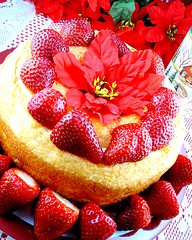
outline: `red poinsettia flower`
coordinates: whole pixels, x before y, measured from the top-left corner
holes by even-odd
[[[163,59],[165,66],[167,66],[176,51],[181,43],[187,32],[192,24],[192,13],[191,8],[186,8],[182,2],[178,0],[169,3],[165,6],[165,2],[163,6],[158,4],[159,1],[155,1],[155,5],[147,7],[148,12],[149,14],[150,20],[155,26],[151,28],[146,37],[147,41],[155,43],[154,51],[158,53]]]
[[[82,63],[78,61],[73,54],[69,52],[65,53],[58,53],[54,58],[56,73],[57,71],[58,81],[68,88],[67,95],[67,100],[68,106],[85,110],[100,118],[100,120],[103,124],[107,124],[116,119],[123,114],[127,114],[135,112],[139,114],[143,114],[143,107],[148,103],[151,96],[160,86],[164,77],[150,73],[150,68],[153,54],[151,50],[145,50],[129,53],[120,58],[118,56],[118,50],[108,31],[104,30],[101,30],[89,46],[88,49],[84,55]]]

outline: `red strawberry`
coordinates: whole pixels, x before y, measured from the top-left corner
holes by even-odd
[[[81,210],[80,213],[80,228],[81,240],[105,240],[109,238],[116,230],[117,227],[116,224],[112,218],[99,207],[99,206],[92,202],[88,202]]]
[[[115,221],[117,225],[118,230],[137,230],[137,229],[146,227],[151,221],[150,209],[147,203],[143,198],[138,195],[134,195],[128,198],[125,206],[120,213],[116,216]]]
[[[0,180],[0,215],[3,215],[15,210],[23,206],[32,201],[38,196],[40,191],[40,187],[38,183],[31,177],[28,174],[17,168],[10,168],[3,174]]]
[[[114,129],[112,133],[112,137],[110,142],[105,152],[104,153],[104,163],[108,165],[112,165],[117,163],[130,162],[135,162],[140,160],[146,156],[151,152],[152,145],[152,141],[149,135],[149,133],[147,129],[135,123],[131,123],[133,124],[128,124],[119,126]]]
[[[94,32],[89,21],[82,17],[78,17],[80,18],[74,18],[63,20],[62,23],[61,35],[68,46],[88,46],[90,43],[94,38]]]
[[[51,140],[59,149],[64,150],[79,156],[87,158],[90,161],[94,163],[102,163],[102,157],[103,153],[93,126],[91,122],[88,118],[83,112],[76,110],[72,110],[62,118],[54,128],[51,134]]]
[[[192,184],[192,161],[186,157],[180,154],[179,154],[175,163],[168,171],[164,174],[163,179],[168,181],[171,182],[172,185],[176,192],[177,193],[185,186]]]
[[[174,125],[173,121],[171,117],[162,113],[154,111],[150,111],[148,112],[142,116],[141,120],[142,122],[142,126],[144,126],[149,132],[150,136],[152,140],[152,150],[154,151],[159,149],[163,147],[168,145],[171,139],[173,138],[174,134]]]
[[[162,87],[152,96],[151,103],[149,106],[150,111],[151,109],[156,111],[158,112],[162,112],[166,114],[171,116],[172,118],[176,117],[176,116],[180,109],[180,100],[179,95],[175,92],[167,88],[163,87]]]
[[[9,156],[4,155],[0,154],[0,175],[1,175],[10,167],[11,163],[11,157]]]
[[[47,58],[52,61],[53,56],[57,53],[60,52],[65,52],[69,51],[69,49],[65,42],[59,33],[51,29],[43,29],[33,36],[31,43],[31,48],[32,56],[40,57],[44,57]]]
[[[44,126],[50,129],[52,129],[56,124],[62,118],[66,111],[66,101],[62,94],[58,91],[54,89],[50,88],[45,88],[39,92],[34,95],[31,99],[28,104],[28,110],[29,112],[35,120]]]
[[[121,57],[126,54],[131,52],[131,51],[126,45],[114,32],[110,31],[109,32],[110,34],[112,39],[115,43],[118,49],[119,55],[119,57]]]
[[[179,213],[179,205],[174,188],[172,187],[171,183],[161,180],[159,181],[154,184],[149,188],[142,193],[142,197],[145,199],[149,206],[150,207],[151,215],[162,220],[170,219],[178,215]]]
[[[151,65],[150,70],[153,73],[159,75],[165,75],[165,69],[164,64],[162,59],[157,53],[153,52],[153,56]]]
[[[29,58],[23,65],[21,69],[20,76],[25,86],[35,93],[47,87],[52,87],[52,86],[56,79],[56,74],[54,69],[54,65],[51,61],[46,58],[38,57],[32,57],[34,58]]]
[[[54,239],[58,237],[70,229],[76,221],[79,215],[79,209],[74,205],[66,199],[60,196],[60,195],[48,188],[46,188],[41,191],[35,210],[34,217],[34,232],[38,240],[50,239]]]

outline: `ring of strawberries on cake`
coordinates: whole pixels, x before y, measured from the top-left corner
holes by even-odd
[[[19,202],[10,208],[11,203],[15,197],[21,198],[13,181],[23,181],[28,185],[24,194],[29,196],[28,202],[38,198],[35,214],[35,234],[39,240],[48,235],[50,240],[67,231],[80,218],[81,239],[106,239],[112,235],[116,229],[137,229],[147,226],[151,221],[151,215],[163,219],[168,219],[178,215],[179,209],[176,194],[184,186],[191,183],[191,172],[188,174],[187,180],[182,180],[177,190],[180,171],[174,170],[171,178],[169,172],[182,157],[181,166],[185,159],[191,171],[191,165],[186,157],[179,155],[184,134],[184,129],[179,96],[172,88],[164,74],[164,68],[161,58],[151,50],[135,50],[120,40],[113,31],[103,30],[95,33],[86,19],[80,17],[62,21],[63,25],[60,31],[49,29],[41,30],[30,40],[21,44],[6,59],[0,68],[0,141],[6,158],[14,164],[14,168],[7,170],[10,166],[3,168],[0,187],[2,201],[0,203],[0,213],[5,214],[27,204]],[[127,206],[113,219],[103,211],[101,207],[120,203],[127,202]],[[15,194],[5,194],[6,181],[10,176],[14,176],[9,184],[14,184],[8,189],[14,189]],[[61,222],[57,224],[46,219],[47,211],[53,219],[61,216]],[[93,220],[97,215],[99,219],[94,230],[87,235],[87,228],[91,229]],[[135,208],[138,215],[130,214],[131,222],[127,217],[128,208]],[[162,206],[167,204],[172,210],[166,212]],[[35,192],[30,199],[32,190],[27,191],[29,185]],[[80,211],[74,204],[83,205]],[[158,210],[155,206],[159,201]],[[53,209],[49,210],[52,203]],[[92,210],[92,218],[89,215]]]

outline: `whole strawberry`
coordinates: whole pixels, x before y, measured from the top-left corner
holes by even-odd
[[[53,56],[59,52],[65,52],[69,51],[69,49],[65,42],[59,33],[51,29],[44,29],[35,34],[31,41],[31,52],[33,57],[43,57],[47,58],[52,61],[53,60]]]
[[[98,138],[94,130],[94,128],[91,122],[86,115],[82,112],[78,110],[72,110],[65,115],[56,125],[53,129],[50,137],[53,143],[60,149],[88,159],[90,161],[94,163],[101,163],[103,154]]]
[[[73,225],[76,221],[79,215],[79,209],[73,204],[66,199],[60,196],[60,195],[48,188],[46,188],[41,191],[35,210],[34,217],[34,231],[35,235],[38,240],[45,240],[54,239],[58,237],[69,230]]]
[[[94,32],[89,21],[86,19],[82,17],[77,17],[79,18],[74,18],[63,20],[62,23],[61,35],[68,46],[88,46],[90,43],[94,38]]]
[[[39,195],[40,191],[40,187],[38,183],[31,177],[28,174],[17,168],[10,168],[3,174],[0,180],[0,215],[3,215],[9,213],[22,207],[28,203],[32,201]]]
[[[163,147],[168,145],[170,141],[174,136],[174,125],[173,121],[171,117],[163,113],[155,111],[150,111],[143,115],[141,119],[142,125],[144,127],[149,131],[149,134],[152,140],[152,150],[154,151],[159,149]]]
[[[116,224],[112,218],[99,207],[99,206],[92,202],[89,202],[81,209],[80,214],[80,230],[81,240],[105,240],[109,238],[116,230],[117,227]]]
[[[177,193],[179,193],[182,188],[190,184],[192,184],[192,161],[183,155],[181,154],[179,154],[175,163],[168,171],[164,174],[163,179],[169,181],[172,185],[176,192]]]
[[[125,207],[122,209],[120,213],[116,216],[115,221],[117,225],[117,229],[120,230],[135,230],[146,227],[151,221],[150,209],[147,203],[143,198],[138,195],[133,195],[127,199]]]
[[[176,117],[176,116],[180,110],[180,99],[178,94],[172,90],[169,89],[164,87],[161,87],[157,92],[153,94],[151,101],[151,104],[148,106],[150,110],[152,110],[151,109],[161,113],[161,112],[172,117],[172,118]]]
[[[112,133],[112,137],[110,142],[105,152],[104,153],[104,163],[108,165],[113,165],[118,163],[131,162],[135,162],[140,160],[147,156],[151,151],[152,147],[152,141],[146,128],[135,123],[131,123],[131,124],[122,125],[115,128]]]
[[[22,80],[26,87],[30,89],[31,91],[35,93],[47,87],[52,87],[52,86],[56,79],[56,74],[54,69],[54,65],[49,59],[41,57],[33,57],[26,60],[26,61],[23,65],[20,72],[20,76]]]
[[[0,154],[0,175],[1,175],[10,167],[11,163],[11,157],[9,156]]]
[[[170,219],[173,218],[179,214],[179,204],[176,195],[175,191],[170,182],[162,180],[159,181],[155,183],[149,188],[142,193],[142,196],[148,204],[150,208],[151,215],[162,220]]]
[[[29,112],[35,120],[44,126],[50,129],[52,129],[57,123],[62,118],[66,111],[66,100],[60,92],[54,89],[50,88],[46,88],[33,95],[31,99],[28,104],[28,110]]]

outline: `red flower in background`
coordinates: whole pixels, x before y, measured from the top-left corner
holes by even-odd
[[[155,43],[154,47],[154,51],[158,53],[162,58],[164,62],[165,66],[167,66],[176,51],[181,43],[187,32],[192,24],[192,6],[185,7],[183,3],[177,0],[167,4],[163,3],[160,1],[155,1],[153,6],[148,6],[147,9],[151,23],[155,25],[149,30],[149,31],[146,37],[146,40],[152,43]]]
[[[143,107],[148,104],[151,96],[160,86],[164,76],[159,76],[150,72],[152,57],[152,51],[148,50],[138,51],[129,53],[120,58],[118,56],[118,50],[108,31],[101,30],[89,46],[88,49],[84,55],[83,63],[79,62],[72,53],[68,52],[64,53],[58,53],[54,58],[56,73],[57,71],[58,81],[68,88],[67,95],[67,102],[69,106],[82,109],[89,111],[95,116],[99,117],[101,122],[105,124],[109,123],[123,114],[134,113],[143,114]]]
[[[138,3],[135,3],[135,9],[132,14],[131,21],[125,22],[121,27],[116,33],[119,38],[123,41],[130,45],[136,49],[141,50],[139,49],[144,49],[151,48],[151,43],[147,42],[146,40],[146,36],[150,28],[151,27],[146,27],[142,19],[148,14],[146,7],[144,7],[140,8]]]
[[[110,9],[110,0],[34,0],[35,9],[37,14],[39,13],[43,13],[45,17],[49,17],[55,22],[59,22],[63,17],[68,18],[72,17],[76,17],[80,15],[87,17],[93,20],[98,20],[102,13],[101,14],[101,9],[103,9],[103,11],[108,12]]]
[[[104,0],[34,0],[34,3],[37,13],[43,13],[45,17],[50,17],[55,22],[59,22],[62,18],[67,19],[79,16],[82,16],[88,18],[94,30],[109,29],[116,32],[117,36],[122,40],[138,50],[145,49],[153,49],[157,54],[161,56],[166,67],[181,43],[192,24],[192,4],[189,4],[186,8],[180,0],[171,0],[167,1],[163,0],[155,0],[146,4],[147,5],[141,7],[137,2],[121,0],[116,1]],[[138,1],[143,4],[144,1]]]
[[[60,21],[63,16],[64,10],[64,9],[63,5],[67,3],[69,1],[67,0],[57,0],[59,1],[53,0],[34,0],[34,3],[36,11],[37,14],[42,13],[43,13],[45,17],[49,17],[55,22],[56,22]]]

